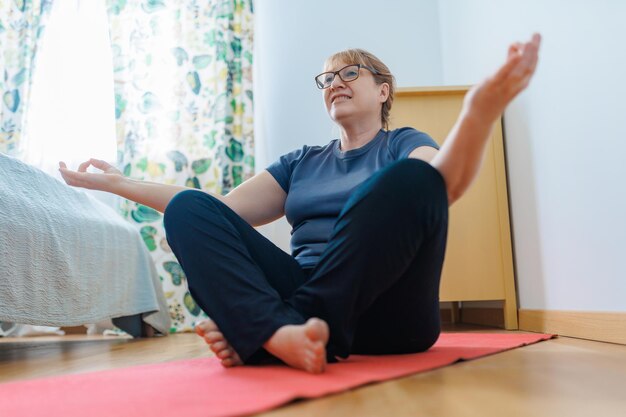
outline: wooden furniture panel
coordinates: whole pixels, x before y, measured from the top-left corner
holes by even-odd
[[[505,164],[501,123],[498,123],[490,140],[482,167],[476,180],[468,192],[450,208],[450,219],[446,257],[443,268],[440,295],[440,301],[504,300],[505,329],[517,329],[517,310],[513,267]],[[441,146],[461,111],[463,98],[469,87],[434,87],[430,88],[406,88],[397,90],[391,113],[391,128],[410,126],[430,134]]]

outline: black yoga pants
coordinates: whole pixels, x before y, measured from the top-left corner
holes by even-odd
[[[175,195],[165,210],[164,223],[169,244],[184,270],[192,297],[217,325],[228,341],[246,364],[263,363],[274,358],[261,347],[280,327],[290,324],[301,324],[311,317],[321,318],[329,324],[328,360],[333,362],[350,354],[393,354],[425,351],[435,343],[440,333],[439,285],[447,238],[448,204],[444,180],[438,171],[425,161],[405,158],[377,172],[357,187],[346,203],[337,219],[326,248],[313,269],[303,269],[294,258],[269,241],[221,201],[201,191],[187,190]]]

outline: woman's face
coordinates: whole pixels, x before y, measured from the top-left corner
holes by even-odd
[[[323,97],[327,111],[332,120],[341,125],[352,122],[371,119],[380,120],[381,114],[381,106],[387,99],[389,86],[385,83],[377,85],[373,75],[368,69],[360,68],[358,79],[351,81],[345,82],[336,74],[330,87],[323,90]],[[326,67],[324,71],[335,71],[354,63],[336,62],[331,67]]]

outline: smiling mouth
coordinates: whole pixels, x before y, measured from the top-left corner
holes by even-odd
[[[352,99],[351,97],[342,95],[335,97],[332,101],[332,103],[347,101]]]

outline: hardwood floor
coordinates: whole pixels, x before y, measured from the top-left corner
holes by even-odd
[[[387,382],[374,384],[315,400],[299,401],[260,415],[264,417],[347,416],[554,416],[626,416],[626,346],[564,337],[555,339],[498,354]],[[202,340],[194,334],[188,333],[159,338],[135,340],[113,337],[77,335],[12,339],[0,339],[0,383],[47,376],[77,373],[205,356],[211,354]],[[445,331],[506,332],[498,329],[461,325],[446,326]]]

